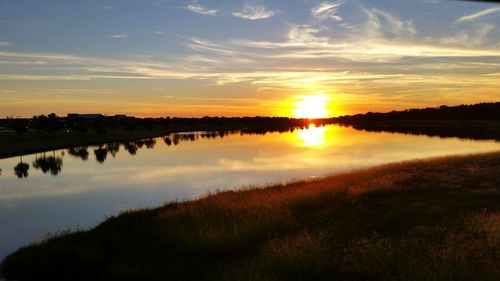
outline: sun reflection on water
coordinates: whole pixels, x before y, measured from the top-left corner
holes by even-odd
[[[314,124],[310,124],[308,128],[297,131],[297,136],[296,134],[297,139],[301,145],[301,146],[310,147],[320,147],[326,144],[327,142],[327,135],[326,133],[328,129],[327,127],[318,127]]]

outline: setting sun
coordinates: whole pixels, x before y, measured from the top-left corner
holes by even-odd
[[[299,100],[295,104],[294,113],[294,117],[299,118],[324,118],[329,116],[330,112],[327,107],[328,105],[328,97],[324,95],[307,95],[299,96]]]

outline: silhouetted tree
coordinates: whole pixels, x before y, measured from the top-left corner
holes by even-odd
[[[400,111],[393,111],[385,113],[377,113],[369,112],[365,114],[347,115],[331,119],[334,121],[350,123],[348,122],[362,122],[385,121],[418,120],[500,120],[500,102],[495,103],[482,103],[470,105],[450,106],[443,106],[432,108],[409,109]]]
[[[105,134],[107,131],[107,124],[106,119],[104,116],[100,116],[94,120],[94,122],[93,126],[95,131],[100,135]]]
[[[122,119],[122,123],[126,130],[128,131],[132,131],[136,130],[137,126],[138,120],[134,118],[127,118],[123,120]]]
[[[81,118],[73,118],[67,121],[70,122],[69,127],[72,129],[77,131],[81,133],[87,133],[88,131],[88,127],[89,125],[87,121]]]
[[[28,131],[29,127],[28,128],[29,122],[29,120],[25,119],[13,119],[11,122],[10,127],[15,131],[20,134],[22,134]]]
[[[59,119],[55,113],[52,113],[47,116],[43,115],[37,116],[35,116],[33,121],[34,125],[34,128],[40,131],[50,132],[54,132],[60,128]]]
[[[154,128],[155,126],[155,119],[151,118],[145,118],[142,123],[144,128],[150,130]]]

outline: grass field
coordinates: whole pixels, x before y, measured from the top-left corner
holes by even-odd
[[[194,201],[171,203],[155,209],[128,211],[119,216],[110,218],[92,230],[67,233],[21,249],[5,259],[1,265],[1,275],[8,280],[454,280],[500,280],[500,152],[486,154],[450,157],[390,164],[310,181],[212,194]]]

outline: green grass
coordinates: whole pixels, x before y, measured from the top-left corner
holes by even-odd
[[[500,152],[488,154],[441,158],[392,164],[314,180],[267,187],[217,193],[192,201],[168,204],[156,209],[130,211],[107,220],[92,230],[64,234],[21,249],[6,258],[1,265],[1,275],[8,280],[448,280],[500,280]]]

